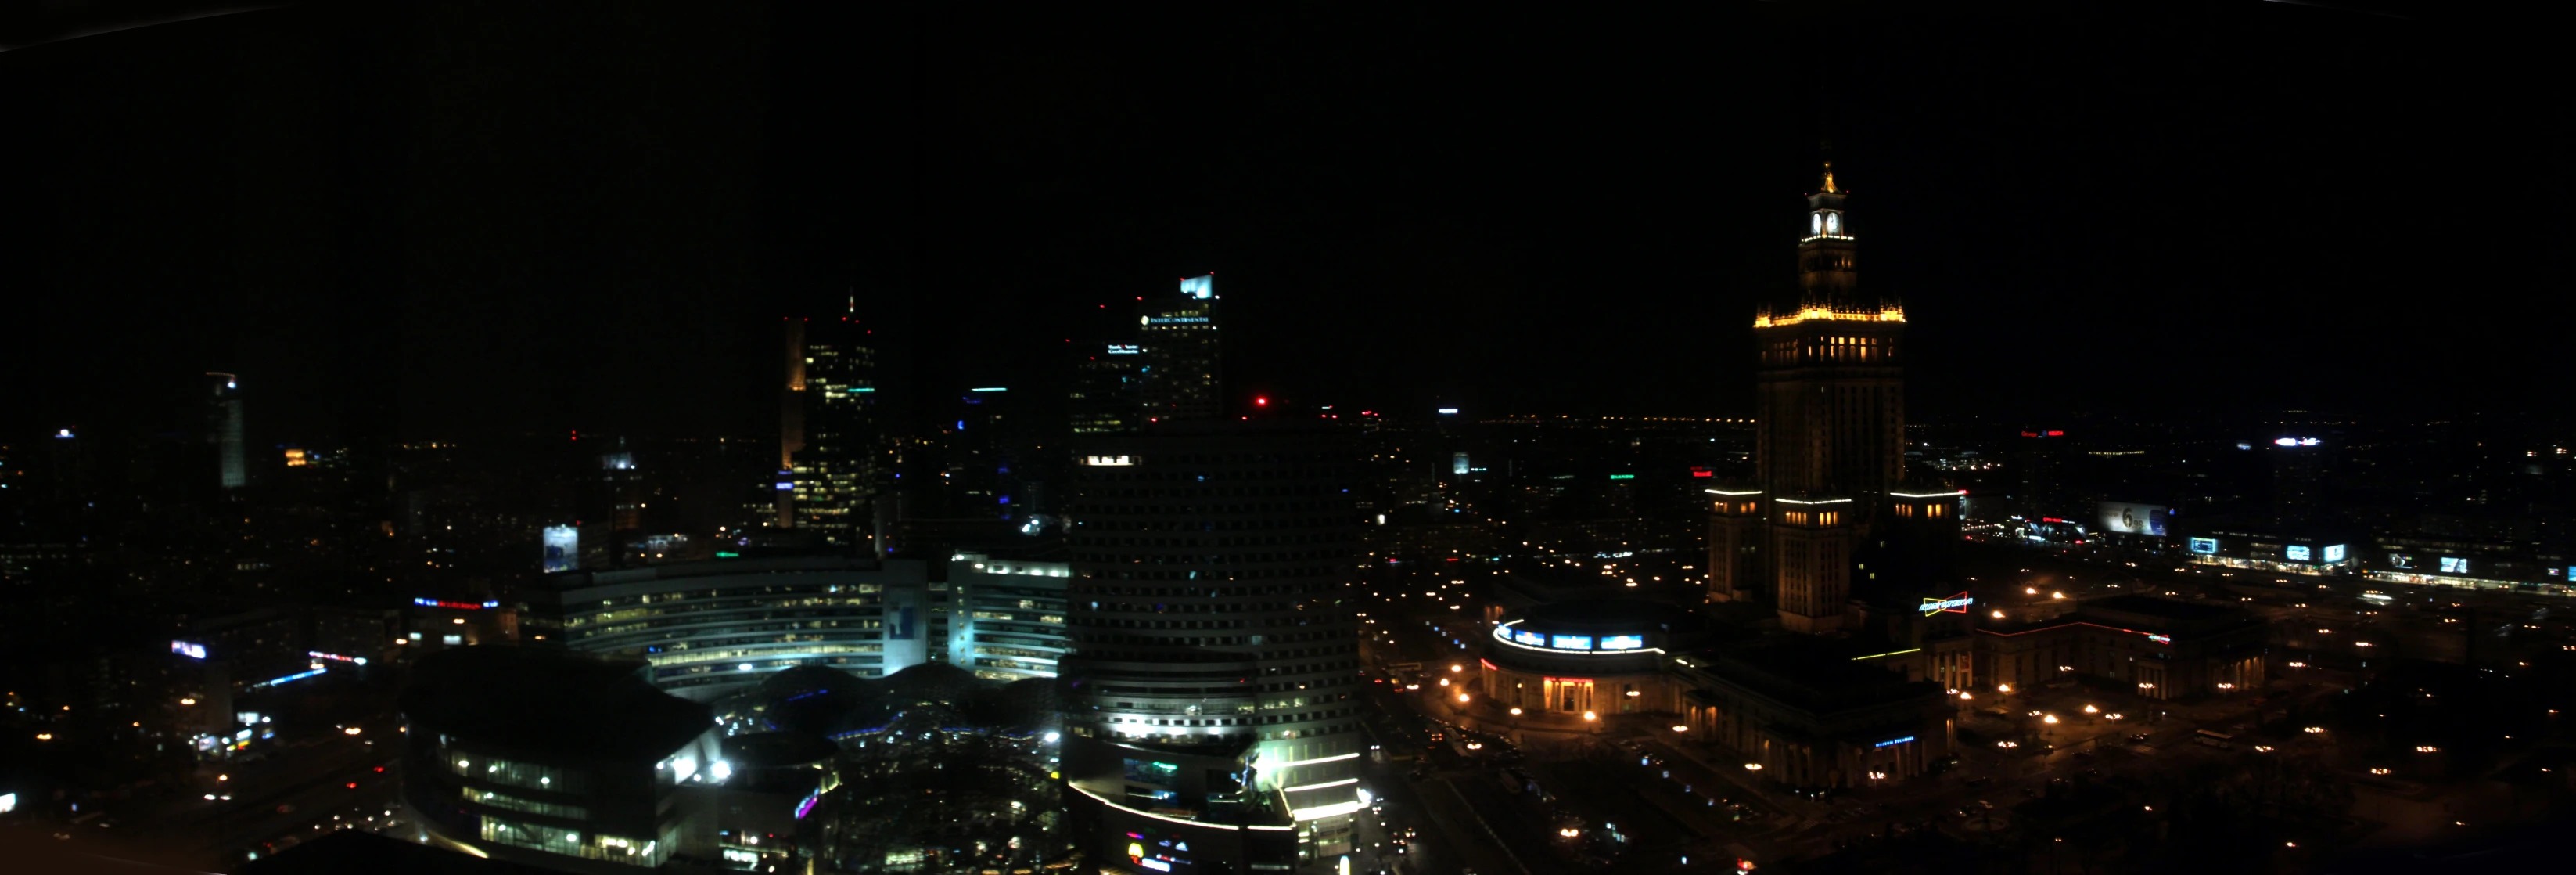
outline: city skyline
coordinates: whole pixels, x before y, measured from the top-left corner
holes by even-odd
[[[481,155],[452,140],[532,122],[496,78],[429,51],[353,69],[313,53],[377,31],[308,10],[274,10],[0,52],[36,136],[12,154],[63,171],[35,197],[85,225],[29,220],[15,252],[63,293],[38,304],[60,322],[152,300],[173,316],[79,341],[52,333],[11,348],[10,368],[50,374],[9,417],[11,429],[166,427],[133,412],[208,369],[241,373],[259,387],[262,428],[411,437],[558,431],[742,437],[770,431],[756,354],[771,319],[843,312],[852,294],[907,379],[962,388],[1041,370],[1092,315],[1178,276],[1223,273],[1239,329],[1226,352],[1236,393],[1388,408],[1460,406],[1481,413],[1748,416],[1750,392],[1694,382],[1706,358],[1751,360],[1733,314],[1793,280],[1763,245],[1797,232],[1776,219],[1827,156],[1874,206],[1868,224],[1886,283],[1928,318],[1917,406],[1958,416],[2245,415],[2268,411],[2550,414],[2553,408],[2457,357],[2396,351],[2476,347],[2512,372],[2565,378],[2544,329],[2568,304],[2539,290],[2564,267],[2533,261],[2542,278],[2482,281],[2476,310],[2434,303],[2493,227],[2562,237],[2570,183],[2544,118],[2512,111],[2536,81],[2472,44],[2474,20],[2257,4],[2189,22],[2070,12],[2034,19],[1781,9],[1709,18],[1731,51],[1704,58],[1577,27],[1562,39],[1582,71],[1515,69],[1510,49],[1541,38],[1526,25],[1488,21],[1454,33],[1396,17],[1368,39],[1409,40],[1413,63],[1364,54],[1343,74],[1305,83],[1321,19],[1081,23],[1087,49],[1056,46],[964,76],[956,66],[1031,45],[1051,24],[897,17],[874,61],[800,48],[862,18],[712,19],[690,80],[767,94],[766,115],[682,101],[642,116],[687,162],[633,165],[640,186],[622,213],[582,199],[600,183],[558,170],[627,148],[566,127],[539,128],[514,155]],[[217,45],[246,39],[302,48],[225,85],[49,78],[47,71],[91,69],[148,40]],[[109,126],[96,113],[194,94],[280,121],[223,151]],[[502,112],[389,134],[369,120],[402,105],[314,97],[315,81],[404,82],[441,73],[442,93]],[[125,186],[213,172],[275,182],[260,199],[217,187],[160,220],[81,211]],[[1224,67],[1244,96],[1222,101],[1207,83],[1125,62],[1128,51],[1198,27],[1231,40]],[[542,215],[589,231],[582,247],[541,251],[467,230]],[[222,255],[171,232],[182,216],[240,224],[257,251]],[[329,157],[377,141],[414,156],[373,170]],[[1804,68],[1784,38],[1831,33],[1840,49]],[[2059,30],[2084,34],[2097,52],[2022,38]],[[618,80],[563,80],[620,107]],[[1030,142],[1090,142],[1079,155],[1040,156]],[[861,118],[833,108],[852,94],[887,110]],[[577,12],[528,12],[527,26],[567,26]],[[1360,103],[1372,70],[1398,90]],[[145,64],[233,63],[180,52]],[[164,253],[141,262],[104,257],[109,248]],[[439,340],[450,328],[482,337],[470,347]],[[536,70],[564,60],[513,47]],[[644,16],[639,35],[681,25]]]

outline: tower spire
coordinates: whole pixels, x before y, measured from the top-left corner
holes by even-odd
[[[1822,179],[1823,191],[1827,193],[1839,193],[1834,180],[1831,160],[1824,160],[1823,164]]]

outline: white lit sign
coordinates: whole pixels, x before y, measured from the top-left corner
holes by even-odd
[[[2441,573],[2460,574],[2466,574],[2470,572],[2470,561],[2462,557],[2440,557],[2439,569]]]
[[[1210,318],[1203,316],[1168,316],[1166,317],[1145,317],[1143,324],[1148,325],[1200,324],[1206,324],[1210,322]]]
[[[2294,438],[2285,437],[2276,439],[2272,442],[2278,446],[2288,447],[2297,446],[2317,446],[2321,444],[2321,439],[2315,438]]]
[[[1616,636],[1605,636],[1600,639],[1599,649],[1606,650],[1620,650],[1639,649],[1644,647],[1642,636],[1634,635],[1620,635]]]
[[[1525,630],[1513,630],[1512,635],[1513,640],[1522,644],[1534,646],[1544,646],[1546,642],[1546,636],[1541,633]]]
[[[1946,612],[1964,613],[1968,607],[1974,603],[1974,598],[1965,592],[1947,599],[1937,599],[1923,598],[1918,608],[1921,613],[1927,615]]]
[[[1193,298],[1205,300],[1213,298],[1213,275],[1209,274],[1180,280],[1180,290],[1182,294]]]
[[[1135,464],[1134,457],[1127,455],[1118,455],[1112,456],[1094,455],[1085,457],[1083,464],[1090,466],[1131,466]]]
[[[1549,641],[1549,646],[1554,649],[1587,650],[1592,649],[1592,636],[1552,635]]]
[[[1454,415],[1460,412],[1458,408],[1439,408],[1436,412],[1443,415]]]
[[[2211,538],[2195,537],[2189,539],[2189,550],[2194,553],[2205,555],[2215,555],[2219,549],[2219,539]]]
[[[1106,346],[1106,354],[1119,355],[1141,354],[1140,345],[1128,344],[1111,344]]]
[[[14,811],[17,801],[17,793],[0,794],[0,814],[6,814]]]
[[[205,644],[173,640],[171,644],[171,652],[194,659],[202,660],[207,658],[207,650]]]
[[[2310,547],[2299,545],[2292,545],[2285,548],[2285,554],[2288,560],[2298,562],[2312,562],[2312,552]]]
[[[2347,555],[2347,546],[2341,544],[2325,546],[2322,551],[2323,562],[2330,564],[2344,561]]]
[[[352,663],[358,665],[366,665],[368,662],[367,658],[327,653],[318,651],[308,651],[308,656],[312,658],[323,659]]]
[[[542,570],[548,574],[575,570],[579,564],[579,540],[578,529],[572,526],[557,525],[545,527],[542,532],[542,545],[543,549]],[[792,488],[792,484],[785,484],[782,488]]]

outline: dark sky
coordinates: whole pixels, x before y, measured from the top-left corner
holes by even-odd
[[[1316,403],[1530,412],[1743,415],[1749,408],[1751,306],[1791,281],[1792,247],[1827,137],[1861,237],[1863,278],[1908,300],[1913,416],[2246,415],[2291,407],[2386,416],[2554,410],[2567,382],[2570,103],[2542,21],[2268,3],[2064,5],[2049,11],[1769,3],[1577,18],[1564,9],[1423,11],[1364,4],[1267,9],[598,3],[305,4],[60,40],[69,14],[114,19],[114,3],[1,23],[0,78],[1,156],[16,173],[0,233],[10,301],[10,433],[73,423],[137,429],[182,422],[196,371],[243,372],[260,422],[278,439],[570,429],[734,436],[771,429],[777,319],[835,313],[849,295],[925,388],[1059,385],[1070,339],[1096,335],[1115,308],[1212,269],[1225,302],[1232,387]]]

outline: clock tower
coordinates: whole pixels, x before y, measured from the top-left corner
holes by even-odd
[[[1810,194],[1797,248],[1798,270],[1795,301],[1775,300],[1755,314],[1754,327],[1758,347],[1756,465],[1769,590],[1785,629],[1815,633],[1840,628],[1849,602],[1853,556],[1886,513],[1890,490],[1903,482],[1902,306],[1894,299],[1864,290],[1856,273],[1856,236],[1830,162],[1825,164],[1818,192]]]

